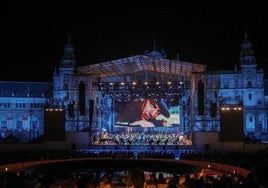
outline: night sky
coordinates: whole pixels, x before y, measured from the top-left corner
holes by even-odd
[[[72,3],[28,4],[24,2],[10,4],[2,7],[0,14],[1,51],[0,53],[1,67],[0,81],[30,81],[51,82],[54,68],[58,66],[70,33],[77,60],[77,65],[82,66],[131,56],[144,54],[145,49],[151,51],[155,43],[158,51],[164,50],[168,58],[174,59],[178,53],[182,61],[207,65],[209,70],[224,70],[233,69],[234,65],[239,63],[239,53],[246,28],[249,39],[252,43],[252,48],[255,52],[258,66],[268,74],[268,64],[266,55],[268,51],[268,5],[257,3],[226,3],[210,4],[206,3],[178,4],[134,4],[130,1],[126,4],[108,4]]]

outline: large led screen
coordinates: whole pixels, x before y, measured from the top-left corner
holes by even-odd
[[[115,127],[122,127],[126,126],[133,127],[164,127],[168,128],[173,127],[178,127],[180,124],[180,109],[178,103],[175,101],[171,101],[167,102],[164,100],[155,100],[148,98],[144,98],[142,99],[138,99],[130,101],[115,101]]]

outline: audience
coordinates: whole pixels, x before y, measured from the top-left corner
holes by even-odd
[[[234,165],[247,169],[251,171],[247,177],[242,177],[237,174],[231,175],[224,174],[221,176],[216,177],[206,174],[183,174],[179,175],[173,174],[172,178],[163,176],[163,173],[159,172],[157,177],[154,171],[152,172],[149,179],[146,180],[143,169],[131,169],[123,173],[121,177],[116,177],[112,170],[101,176],[100,174],[93,172],[89,172],[81,174],[78,173],[72,174],[65,172],[61,169],[48,169],[41,174],[34,170],[31,174],[27,174],[23,171],[19,172],[0,172],[0,187],[6,188],[11,187],[18,187],[22,188],[26,187],[47,188],[61,187],[84,188],[124,188],[143,188],[154,187],[158,188],[158,184],[166,184],[166,188],[187,188],[191,187],[198,188],[205,188],[209,187],[224,188],[240,187],[247,188],[261,188],[268,187],[267,178],[267,173],[264,171],[267,166],[268,158],[268,150],[265,149],[254,153],[232,152],[202,151],[190,152],[186,151],[180,154],[180,159],[189,160],[198,160],[215,162]],[[0,158],[1,164],[35,161],[39,161],[53,159],[64,159],[75,158],[79,159],[84,158],[101,158],[105,157],[116,158],[116,154],[129,159],[138,158],[153,158],[174,159],[175,155],[168,152],[153,151],[141,152],[137,154],[130,152],[119,151],[115,152],[92,152],[70,151],[38,152],[2,152]]]

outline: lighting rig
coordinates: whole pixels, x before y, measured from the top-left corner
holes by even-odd
[[[164,100],[168,102],[179,100],[182,97],[183,93],[183,82],[170,82],[172,81],[164,82],[150,82],[147,81],[143,82],[98,82],[95,84],[97,88],[98,91],[102,92],[103,96],[110,97],[120,101],[129,101],[141,99],[145,98],[149,98],[155,100]]]

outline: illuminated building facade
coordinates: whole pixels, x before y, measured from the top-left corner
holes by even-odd
[[[1,81],[0,84],[1,91],[0,94],[0,119],[1,123],[0,126],[1,138],[4,139],[11,135],[21,140],[21,142],[26,142],[33,139],[43,135],[44,125],[44,107],[46,103],[49,98],[53,97],[53,83],[35,82],[17,82]]]
[[[166,59],[165,52],[158,52],[155,47],[153,51],[143,54],[81,67],[77,66],[74,49],[69,38],[59,65],[55,70],[52,83],[1,82],[0,111],[0,119],[1,123],[0,132],[3,139],[8,135],[12,135],[24,142],[42,136],[44,128],[44,108],[65,108],[65,132],[90,131],[89,143],[94,144],[176,144],[183,145],[188,144],[179,139],[187,137],[190,144],[194,140],[192,136],[195,131],[214,131],[218,132],[222,130],[220,110],[230,108],[241,108],[243,112],[242,125],[231,125],[241,127],[245,136],[249,134],[261,140],[267,140],[267,96],[263,70],[257,68],[256,58],[246,34],[241,46],[239,66],[238,64],[233,71],[207,71],[205,65],[184,62],[179,59]],[[164,126],[153,128],[145,128],[130,126],[131,122],[121,121],[122,116],[127,118],[130,114],[130,104],[142,102],[147,99],[165,103],[165,107],[169,113],[168,117],[160,116]]]

